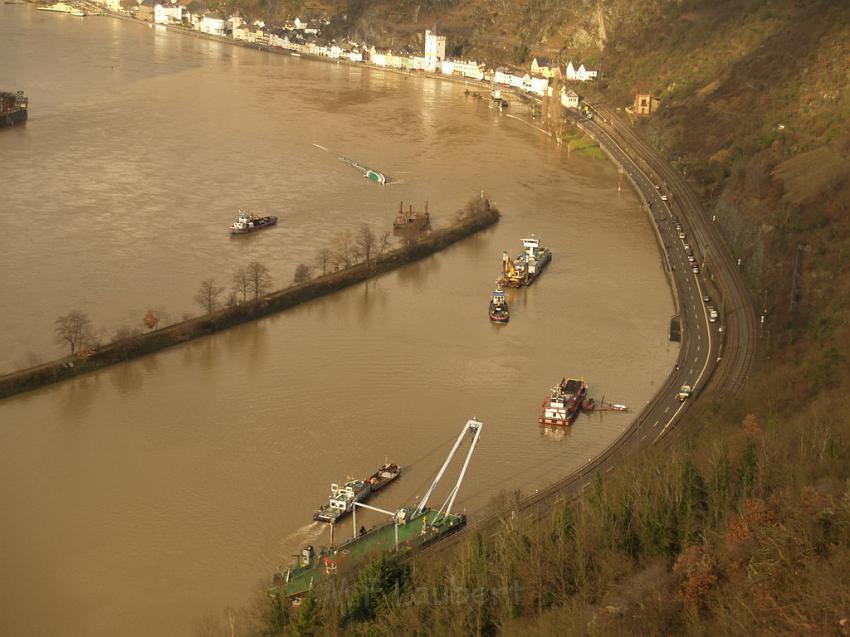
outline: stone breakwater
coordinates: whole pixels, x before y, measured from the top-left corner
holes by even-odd
[[[434,254],[496,223],[501,213],[485,198],[473,200],[458,212],[453,223],[446,227],[435,230],[419,239],[372,259],[371,263],[361,263],[268,294],[255,301],[216,311],[210,316],[197,317],[146,333],[136,335],[101,346],[87,360],[72,355],[34,367],[0,376],[0,399],[88,373],[142,356],[272,314],[351,286]]]

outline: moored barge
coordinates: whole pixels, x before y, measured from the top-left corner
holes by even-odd
[[[430,486],[417,505],[403,507],[394,511],[388,511],[359,503],[353,506],[361,506],[389,516],[391,521],[368,530],[362,527],[358,530],[355,519],[352,525],[352,537],[338,545],[333,545],[333,531],[335,525],[331,525],[331,545],[316,551],[312,545],[306,546],[301,552],[295,565],[286,571],[280,568],[273,578],[274,587],[268,591],[269,595],[289,598],[296,604],[313,588],[336,574],[341,566],[359,563],[386,551],[407,552],[431,544],[459,531],[467,524],[467,517],[463,514],[452,513],[452,507],[481,434],[484,424],[473,419],[466,422],[442,466]],[[428,507],[428,501],[465,438],[469,441],[469,448],[456,483],[439,509]]]
[[[401,475],[401,469],[396,463],[385,463],[381,468],[365,480],[373,493],[383,488]]]
[[[424,212],[415,211],[411,204],[406,212],[403,208],[403,202],[400,202],[399,212],[393,222],[393,227],[396,232],[427,230],[430,226],[430,215],[428,209],[428,203],[426,200]]]
[[[9,92],[0,92],[0,128],[13,126],[25,123],[28,118],[28,99],[21,90],[15,93]]]
[[[502,274],[500,280],[501,285],[516,288],[529,285],[539,276],[551,260],[552,254],[548,248],[540,246],[539,240],[533,236],[523,239],[523,251],[516,257],[512,259],[507,252],[503,253]]]
[[[541,413],[538,423],[545,424],[566,426],[572,424],[583,409],[589,411],[595,407],[592,399],[588,397],[588,388],[585,382],[579,379],[564,378],[558,385],[552,388],[550,396],[544,399],[541,408]]]

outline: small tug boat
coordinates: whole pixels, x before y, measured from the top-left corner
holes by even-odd
[[[503,286],[518,288],[532,283],[551,260],[552,256],[551,251],[547,248],[540,246],[538,238],[532,237],[523,239],[523,251],[516,257],[511,259],[508,253],[503,253],[502,275],[500,281]]]
[[[360,502],[368,498],[371,492],[371,487],[364,480],[350,480],[340,487],[336,482],[331,485],[331,495],[328,503],[321,506],[313,515],[313,520],[325,522],[334,523],[351,513],[355,502]]]
[[[231,234],[245,234],[271,227],[277,224],[278,216],[269,216],[257,217],[252,214],[244,212],[240,209],[236,220],[228,229]]]
[[[505,292],[497,286],[496,290],[493,293],[489,305],[489,316],[491,321],[499,323],[507,323],[510,318],[509,308],[506,298]]]
[[[543,400],[539,423],[566,426],[573,423],[582,409],[591,410],[595,407],[593,400],[587,397],[588,388],[584,380],[564,378],[557,386],[552,388],[550,396]]]

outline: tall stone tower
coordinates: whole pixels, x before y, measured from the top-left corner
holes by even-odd
[[[425,37],[424,55],[426,62],[426,69],[430,72],[435,72],[439,60],[445,59],[446,37],[437,35],[429,30],[425,30]]]

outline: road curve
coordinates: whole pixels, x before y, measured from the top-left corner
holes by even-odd
[[[696,194],[666,161],[610,110],[589,107],[596,117],[589,119],[574,111],[565,111],[568,117],[595,140],[632,183],[652,217],[682,328],[681,348],[677,363],[656,395],[621,435],[598,456],[557,482],[521,500],[513,511],[532,517],[544,515],[556,501],[571,497],[589,485],[593,474],[611,471],[624,454],[662,442],[672,433],[693,400],[705,392],[735,393],[743,386],[753,365],[758,334],[754,306],[735,258],[724,243],[716,226],[709,219]],[[468,528],[484,533],[494,533],[503,517],[501,513],[470,519]],[[461,532],[423,550],[430,554],[446,550],[467,535]],[[704,295],[710,296],[719,313],[718,321],[709,321],[708,304],[702,300]],[[676,395],[684,383],[692,387],[692,398],[680,402]],[[689,262],[686,245],[690,248],[698,266],[697,273]]]

